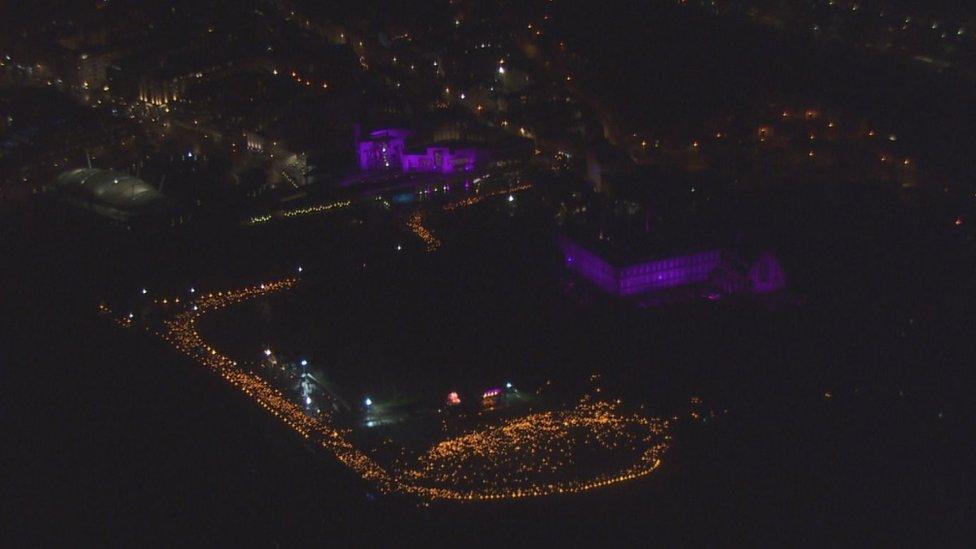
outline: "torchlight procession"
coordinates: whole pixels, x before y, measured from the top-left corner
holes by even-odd
[[[424,216],[422,212],[418,211],[411,215],[407,223],[407,227],[419,238],[425,243],[425,252],[433,252],[441,246],[442,242],[427,229],[423,224]]]
[[[532,188],[532,183],[527,183],[500,190],[478,194],[453,202],[445,204],[443,209],[449,211],[474,205],[482,201],[496,196],[509,195]]]
[[[616,404],[583,398],[576,406],[562,410],[532,413],[436,443],[412,465],[398,463],[386,468],[351,443],[350,431],[336,426],[330,413],[307,409],[257,374],[206,341],[198,331],[198,321],[206,314],[257,298],[290,290],[298,286],[299,279],[291,277],[231,290],[200,294],[193,300],[157,299],[152,302],[182,308],[156,328],[145,328],[194,361],[210,369],[301,436],[335,455],[340,462],[383,493],[402,493],[430,500],[480,501],[513,499],[578,493],[647,476],[658,467],[670,440],[667,421],[620,413]],[[123,329],[137,326],[130,314],[120,315],[103,303],[97,309]],[[606,461],[612,462],[614,469],[606,472]]]
[[[509,202],[513,201],[514,193],[524,191],[532,188],[532,184],[523,184],[516,186],[483,193],[479,193],[457,201],[447,203],[443,205],[443,210],[451,211],[475,205],[487,199],[499,196],[508,195]],[[424,242],[426,253],[435,251],[442,245],[442,241],[423,225],[425,214],[421,211],[416,211],[411,215],[406,224],[408,229]]]
[[[321,213],[325,213],[330,211],[344,208],[350,206],[352,202],[348,200],[313,205],[305,207],[282,211],[280,217],[288,218],[304,216]],[[256,216],[249,219],[247,224],[252,225],[256,225],[270,222],[274,217],[271,213],[266,215]]]
[[[563,411],[537,413],[506,421],[502,425],[468,433],[436,444],[419,460],[419,468],[407,471],[403,477],[416,484],[461,487],[492,497],[506,497],[505,494],[540,495],[547,493],[571,493],[644,476],[660,465],[660,456],[667,447],[667,423],[659,420],[650,420],[637,415],[627,416],[617,413],[613,404],[602,402],[594,403],[584,398],[576,407]],[[563,478],[569,469],[577,473],[584,468],[581,449],[605,451],[619,451],[639,454],[637,462],[614,475],[599,475],[589,480]],[[551,479],[549,484],[539,485],[533,483],[543,477]]]

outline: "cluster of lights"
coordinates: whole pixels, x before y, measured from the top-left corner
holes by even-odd
[[[509,420],[500,425],[468,433],[436,444],[419,458],[417,466],[400,473],[401,482],[417,490],[427,487],[443,498],[469,500],[507,499],[579,492],[645,476],[658,467],[669,440],[666,421],[619,413],[615,404],[585,400],[568,410],[537,413]],[[618,471],[587,476],[585,470],[608,461],[625,462]]]
[[[352,202],[348,200],[314,205],[290,210],[282,211],[281,216],[285,218],[289,218],[316,214],[344,208],[350,206]],[[248,220],[249,225],[263,224],[271,221],[274,217],[270,214],[253,217]]]
[[[812,108],[809,108],[795,112],[785,110],[780,113],[780,118],[785,120],[792,118],[809,122],[821,120],[824,121],[819,126],[825,126],[826,130],[835,130],[837,127],[837,121],[822,116],[820,112]],[[770,128],[762,125],[759,129],[760,142],[766,142]],[[881,153],[879,157],[881,163],[887,163],[893,159],[888,153]],[[877,136],[877,131],[870,129],[864,134],[857,135],[863,137],[873,138]],[[907,168],[913,162],[908,158],[904,158],[898,163]],[[812,131],[808,135],[808,141],[812,142],[817,139],[817,134]],[[891,133],[888,137],[888,141],[893,142],[897,141],[898,137]],[[811,158],[815,157],[815,151],[809,150],[806,154]]]
[[[449,211],[461,208],[472,206],[490,198],[508,194],[511,198],[515,193],[530,189],[532,185],[527,183],[521,185],[486,193],[479,193],[458,201],[445,204],[443,209]]]
[[[510,499],[582,492],[645,476],[658,467],[668,441],[667,422],[617,412],[616,405],[584,399],[575,407],[567,410],[532,414],[438,443],[420,458],[417,467],[390,472],[352,444],[348,431],[335,427],[329,414],[320,412],[312,414],[299,403],[294,402],[260,376],[240,366],[236,361],[205,341],[197,329],[198,320],[204,315],[248,300],[295,288],[298,278],[286,278],[238,289],[197,295],[194,301],[183,300],[185,307],[163,323],[156,334],[186,356],[211,369],[303,437],[333,453],[339,461],[384,492],[399,492],[429,499],[476,501]],[[594,451],[608,452],[629,461],[615,472],[595,474],[581,479],[575,462],[576,456]],[[131,327],[132,314],[114,319],[120,326]],[[113,312],[107,305],[99,304],[99,312],[110,316]],[[461,401],[455,392],[447,398],[451,405]],[[177,299],[155,299],[159,303],[180,303]],[[367,396],[363,405],[370,407],[373,401]],[[264,349],[264,356],[271,356],[271,349]]]
[[[423,224],[423,216],[422,212],[418,211],[412,214],[407,222],[407,227],[418,237],[425,243],[425,252],[432,252],[436,250],[441,246],[442,242],[427,229]]]
[[[336,455],[341,462],[355,471],[363,478],[374,483],[386,491],[394,491],[396,487],[387,473],[369,457],[355,448],[348,440],[348,433],[332,426],[329,416],[325,414],[310,415],[299,405],[289,399],[267,381],[255,374],[245,371],[237,362],[206,342],[197,330],[197,320],[205,314],[265,295],[293,288],[298,282],[294,277],[230,291],[223,291],[200,296],[193,306],[163,323],[164,328],[158,335],[182,353],[199,363],[215,371],[228,382],[258,403],[263,408],[286,424],[304,438],[313,440]]]
[[[109,315],[112,321],[121,327],[128,328],[132,326],[134,322],[135,313],[129,313],[123,316],[114,316],[111,308],[104,303],[100,303],[98,306],[98,312],[103,315]]]
[[[326,212],[347,207],[351,205],[351,201],[339,201],[330,203],[321,204],[285,211],[282,215],[287,218],[314,214]]]
[[[303,78],[301,74],[296,71],[291,71],[290,76],[296,83],[310,87],[319,87],[323,89],[328,89],[328,82],[324,81],[324,80],[319,83],[314,81],[310,78]],[[278,71],[274,69],[273,74],[277,75]]]
[[[793,110],[787,109],[778,112],[776,117],[782,121],[793,120],[807,123],[806,138],[806,143],[813,143],[819,140],[818,131],[822,131],[828,135],[835,135],[839,124],[836,120],[826,116],[818,110],[813,108],[802,108]],[[882,151],[879,157],[882,164],[892,163],[907,168],[913,165],[912,159],[907,158],[897,159]],[[770,125],[766,124],[758,127],[756,131],[759,143],[768,143],[774,128]],[[638,143],[642,154],[647,154],[649,143],[646,139],[637,140],[639,134],[633,133],[635,147]],[[858,132],[847,137],[853,138],[873,138],[879,135],[875,130],[871,129],[864,133]],[[817,152],[804,143],[802,152],[808,157],[812,159],[817,156]],[[729,134],[719,129],[712,135],[716,141],[725,140]],[[690,145],[690,150],[695,151],[701,150],[702,142],[698,140],[693,140]],[[892,142],[898,141],[898,136],[891,134],[886,139]],[[655,149],[661,148],[661,142],[658,138],[653,144]]]
[[[237,290],[225,291],[203,295],[190,308],[178,313],[171,319],[164,321],[160,336],[183,354],[212,369],[232,385],[239,389],[306,439],[320,428],[316,420],[308,416],[277,389],[257,375],[244,371],[236,361],[225,355],[204,340],[197,330],[197,320],[204,314],[260,296],[289,289],[298,282],[293,277],[282,280],[266,283]]]
[[[876,17],[883,22],[879,27],[888,34],[889,40],[899,34],[912,31],[936,34],[943,40],[953,38],[960,40],[967,36],[967,29],[957,22],[928,19],[902,13],[894,13],[883,7],[877,11],[871,10],[864,10],[861,0],[828,0],[825,4],[838,12],[861,13],[868,17]],[[729,9],[733,7],[732,2],[718,2],[714,0],[702,1],[698,3],[711,9]],[[815,33],[821,31],[820,25],[815,23],[809,28]],[[689,0],[676,0],[677,5],[687,5]],[[756,10],[756,6],[745,4],[750,11]],[[763,17],[757,19],[763,21]]]
[[[333,452],[341,462],[355,471],[365,480],[376,483],[383,491],[395,491],[397,487],[388,473],[365,454],[353,447],[347,438],[347,433],[332,426],[327,414],[308,415],[302,407],[290,400],[260,376],[246,371],[234,360],[206,342],[197,330],[197,321],[205,314],[258,297],[293,288],[298,282],[295,277],[280,280],[233,290],[200,295],[192,305],[163,322],[162,330],[153,332],[179,351],[200,364],[213,370],[225,380],[251,398],[271,414],[278,418],[304,438],[314,440],[324,448]],[[127,316],[115,318],[116,323],[124,327],[132,327],[132,314]],[[111,308],[101,303],[98,310],[103,314],[112,314]],[[270,354],[268,349],[265,356]]]

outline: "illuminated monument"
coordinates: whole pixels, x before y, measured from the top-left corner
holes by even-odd
[[[371,132],[368,139],[361,139],[357,134],[356,145],[360,169],[364,171],[372,171],[393,170],[407,172],[442,173],[468,172],[474,170],[478,155],[477,148],[456,148],[440,145],[426,147],[425,152],[408,152],[406,148],[406,139],[412,134],[408,130],[398,129],[383,129]]]
[[[360,168],[365,171],[374,170],[400,169],[402,164],[402,157],[405,147],[405,141],[409,134],[406,130],[389,129],[370,132],[369,139],[360,140],[358,134],[356,144]]]
[[[589,280],[608,293],[619,296],[628,296],[658,290],[696,284],[712,284],[725,293],[768,293],[785,288],[785,276],[781,267],[772,254],[764,252],[748,269],[737,268],[733,261],[725,258],[720,250],[710,250],[667,257],[622,266],[611,264],[608,260],[567,237],[559,239],[567,268]]]

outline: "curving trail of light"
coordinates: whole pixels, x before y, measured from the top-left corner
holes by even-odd
[[[335,209],[345,208],[352,204],[350,200],[321,204],[300,208],[285,211],[282,213],[283,217],[293,217],[325,212]]]
[[[407,222],[407,228],[425,243],[425,251],[429,253],[437,250],[442,245],[442,241],[423,225],[425,214],[420,211],[415,211],[410,217]],[[485,200],[490,198],[507,194],[510,195],[514,193],[530,189],[532,184],[524,184],[515,187],[474,195],[458,201],[448,203],[443,206],[444,211],[450,211],[475,205]]]
[[[211,369],[305,439],[320,445],[334,454],[339,461],[383,492],[397,492],[434,500],[477,501],[512,499],[577,493],[646,476],[659,466],[668,441],[666,422],[636,415],[622,416],[611,403],[584,401],[567,410],[532,414],[438,443],[419,459],[417,468],[389,471],[353,445],[349,438],[349,431],[335,427],[328,413],[311,415],[260,376],[247,371],[234,360],[205,341],[198,331],[197,322],[204,315],[251,299],[294,288],[299,281],[295,278],[286,278],[244,288],[201,295],[167,320],[156,334],[186,356]],[[613,473],[598,474],[590,478],[563,478],[574,471],[574,449],[580,447],[628,450],[637,456],[636,461]],[[122,327],[134,327],[131,318],[113,316],[113,320]],[[111,315],[112,311],[103,304],[98,307],[102,314]],[[539,483],[540,475],[549,479]]]

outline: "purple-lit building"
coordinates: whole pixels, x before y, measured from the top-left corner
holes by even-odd
[[[560,241],[566,266],[612,295],[627,296],[675,287],[713,282],[719,277],[722,282],[717,284],[725,293],[768,293],[785,287],[785,276],[775,257],[767,253],[760,256],[742,276],[729,276],[715,277],[719,273],[734,273],[727,265],[720,250],[709,250],[661,258],[624,266],[614,265],[599,255],[564,236]]]
[[[477,151],[473,148],[462,148],[454,149],[442,146],[427,147],[425,153],[407,153],[402,155],[402,168],[404,172],[429,172],[448,173],[473,171],[477,160]]]
[[[478,150],[474,148],[457,148],[441,145],[429,146],[422,152],[408,152],[406,148],[406,140],[412,134],[408,131],[401,129],[384,129],[371,132],[368,139],[358,139],[356,144],[360,169],[366,171],[393,170],[407,172],[442,173],[468,172],[474,170],[478,157]]]
[[[406,138],[410,136],[410,131],[399,129],[386,129],[370,132],[369,139],[363,140],[359,139],[358,134],[356,144],[360,168],[365,171],[378,170],[402,169],[402,158],[405,148]]]
[[[627,266],[615,266],[591,251],[564,237],[560,242],[567,267],[590,280],[606,292],[616,295],[625,296],[673,287],[705,282],[721,262],[721,251],[712,250],[672,257],[658,259]]]

